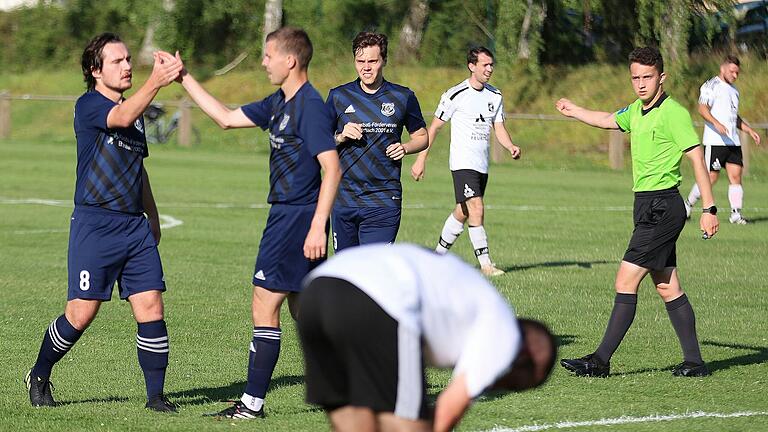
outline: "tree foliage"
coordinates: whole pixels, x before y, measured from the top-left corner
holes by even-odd
[[[543,64],[577,64],[589,62],[624,62],[627,54],[635,45],[653,45],[661,47],[672,75],[685,75],[688,52],[699,47],[707,48],[723,39],[722,31],[733,19],[733,0],[480,0],[473,2],[457,0],[292,0],[282,2],[282,23],[306,28],[315,46],[315,63],[335,63],[340,56],[349,56],[351,39],[361,30],[372,30],[385,33],[390,37],[390,61],[415,62],[430,66],[444,65],[463,66],[465,52],[470,46],[485,45],[496,52],[498,68],[521,68],[537,76]],[[0,61],[4,70],[22,70],[32,67],[77,63],[84,44],[97,33],[107,31],[118,32],[137,54],[149,27],[156,26],[153,45],[170,50],[180,50],[186,60],[199,68],[211,70],[221,67],[243,52],[249,54],[244,66],[257,67],[260,62],[264,32],[265,0],[58,0],[41,0],[36,6],[0,13]],[[412,46],[404,47],[402,55],[398,55],[401,34],[410,8],[419,3],[426,5],[428,10],[418,51]]]

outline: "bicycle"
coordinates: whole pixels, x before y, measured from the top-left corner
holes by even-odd
[[[168,142],[172,134],[178,129],[180,120],[182,113],[180,109],[174,112],[167,124],[165,118],[167,112],[161,103],[151,103],[143,114],[145,119],[145,132],[147,143],[152,144],[160,144]],[[200,133],[194,126],[191,128],[192,136],[192,144],[196,145],[200,143]]]

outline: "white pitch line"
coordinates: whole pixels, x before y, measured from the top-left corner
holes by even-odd
[[[552,429],[564,429],[595,426],[606,426],[656,422],[682,420],[687,419],[710,418],[731,418],[761,416],[768,416],[768,412],[746,412],[724,413],[712,413],[698,411],[682,414],[654,415],[639,417],[624,416],[613,418],[585,421],[565,421],[556,423],[536,425],[527,425],[514,428],[501,427],[497,426],[487,432],[531,432],[542,431]]]
[[[161,229],[168,229],[176,227],[182,225],[184,222],[169,215],[160,214],[159,217],[161,223],[160,226]]]
[[[62,207],[71,206],[71,201],[47,199],[28,198],[26,199],[10,199],[0,197],[0,204],[25,204],[42,205]],[[160,223],[160,229],[170,229],[182,225],[184,222],[169,215],[159,214]],[[13,231],[13,234],[25,235],[32,234],[40,234],[61,233],[68,232],[68,229],[35,229],[31,230],[19,230]]]
[[[21,235],[40,234],[63,233],[70,231],[67,229],[36,229],[34,230],[19,230],[13,231],[13,234]]]

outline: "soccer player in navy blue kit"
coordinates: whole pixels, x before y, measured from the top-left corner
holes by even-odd
[[[252,419],[264,416],[263,403],[279,354],[281,337],[280,308],[287,297],[293,317],[297,317],[296,302],[303,277],[326,257],[328,220],[340,177],[339,162],[333,139],[332,119],[318,93],[309,82],[307,70],[313,51],[310,39],[302,29],[284,27],[269,34],[266,39],[263,65],[272,84],[281,86],[276,92],[264,99],[232,110],[213,97],[189,73],[181,72],[181,83],[196,103],[222,128],[237,128],[258,127],[269,131],[271,148],[270,163],[270,189],[268,201],[272,205],[260,245],[252,281],[253,285],[252,316],[254,325],[249,357],[247,386],[239,402],[213,415],[220,417],[236,419]],[[324,173],[321,181],[321,167]]]
[[[393,243],[396,238],[401,218],[402,188],[400,180],[402,159],[406,154],[418,153],[428,146],[428,137],[418,100],[410,89],[384,80],[383,69],[387,61],[387,37],[382,34],[362,32],[354,38],[352,48],[358,79],[331,90],[326,103],[334,116],[335,134],[342,171],[342,178],[332,215],[334,249],[338,251],[361,244],[378,243]],[[401,143],[403,127],[410,133],[410,142]]]
[[[131,57],[127,48],[117,35],[105,32],[90,41],[82,54],[82,69],[88,90],[75,104],[74,128],[77,141],[77,175],[74,200],[75,208],[71,218],[68,260],[68,299],[64,313],[50,324],[44,336],[37,360],[25,379],[32,406],[55,406],[49,378],[53,367],[73,346],[95,317],[102,302],[110,300],[114,283],[118,282],[120,297],[129,301],[138,326],[137,343],[138,359],[145,377],[148,401],[145,407],[160,412],[176,412],[176,407],[163,396],[165,373],[168,363],[169,347],[168,334],[164,319],[162,293],[166,289],[161,262],[157,246],[160,239],[159,217],[143,161],[148,155],[142,114],[161,88],[174,82],[183,66],[171,56],[155,53],[153,70],[146,83],[130,98],[125,99],[122,94],[132,87]]]

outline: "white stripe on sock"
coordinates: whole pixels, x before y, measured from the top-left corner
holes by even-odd
[[[155,338],[151,338],[141,337],[141,336],[137,334],[137,341],[139,340],[143,342],[150,343],[168,341],[168,335],[164,336]]]

